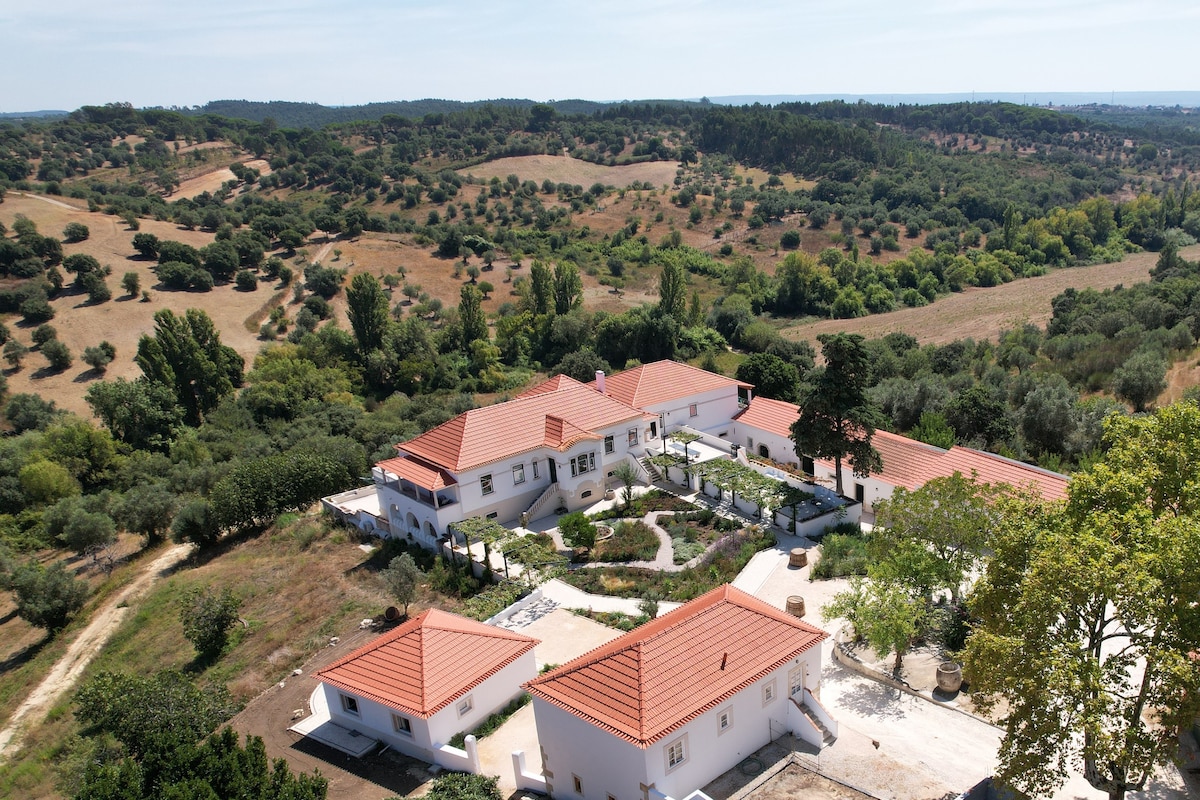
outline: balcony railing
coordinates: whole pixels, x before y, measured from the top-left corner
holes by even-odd
[[[439,509],[458,503],[458,499],[452,496],[436,495],[436,502],[434,493],[420,489],[409,482],[383,479],[376,473],[376,484],[384,486],[426,506]]]

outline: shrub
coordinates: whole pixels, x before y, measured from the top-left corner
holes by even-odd
[[[258,281],[255,275],[249,270],[241,270],[236,273],[235,283],[238,290],[245,291],[255,291],[258,287]]]
[[[20,312],[24,320],[29,323],[39,323],[48,321],[54,317],[54,311],[46,297],[36,295],[23,301],[20,305]]]
[[[498,787],[498,777],[462,773],[447,773],[436,778],[426,796],[430,800],[502,800],[502,795]]]
[[[68,243],[74,243],[86,240],[90,234],[89,228],[83,223],[73,222],[66,225],[63,232],[64,241]]]
[[[129,271],[124,274],[121,283],[122,287],[128,296],[133,297],[137,296],[140,291],[140,277],[138,273],[134,271]]]
[[[59,340],[52,339],[42,346],[41,351],[43,355],[47,360],[51,368],[56,371],[63,371],[71,365],[73,358],[67,346]]]
[[[591,548],[595,546],[596,529],[582,512],[574,512],[560,517],[558,527],[564,543],[571,547],[584,547]]]
[[[869,561],[867,539],[861,533],[857,534],[831,533],[823,538],[821,546],[821,557],[810,573],[810,579],[826,579],[851,575],[865,575]]]
[[[99,372],[104,372],[106,368],[115,358],[115,349],[108,341],[102,341],[98,346],[85,348],[82,359],[87,364],[93,369]]]
[[[103,273],[99,272],[92,272],[81,275],[80,284],[89,297],[89,301],[94,304],[104,303],[111,299],[112,295],[111,291],[106,282]]]
[[[41,324],[32,333],[31,338],[34,344],[39,347],[43,346],[49,341],[57,339],[57,330],[54,326],[47,324]]]
[[[180,601],[180,616],[184,635],[194,646],[201,657],[212,657],[220,654],[228,640],[228,630],[237,620],[241,602],[228,588],[219,593],[207,588],[192,588]]]
[[[531,701],[531,694],[523,693],[498,711],[491,714],[473,730],[468,732],[459,732],[453,735],[449,742],[450,746],[462,749],[465,744],[465,736],[469,733],[478,739],[482,739],[494,732],[515,713]]]
[[[88,593],[87,586],[69,573],[60,561],[47,568],[37,564],[27,564],[16,569],[11,578],[11,583],[16,595],[18,615],[31,624],[54,632],[62,628],[83,605]]]

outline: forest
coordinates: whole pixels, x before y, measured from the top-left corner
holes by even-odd
[[[0,441],[0,585],[23,597],[20,616],[51,631],[63,627],[86,598],[61,567],[43,567],[31,556],[58,549],[100,562],[120,531],[214,547],[223,535],[259,532],[281,515],[357,483],[393,447],[468,408],[516,393],[537,377],[560,372],[578,378],[665,358],[683,359],[755,384],[762,395],[794,401],[821,371],[811,345],[781,336],[780,326],[804,318],[853,318],[935,303],[945,295],[1152,251],[1158,260],[1148,282],[1106,290],[1071,289],[1054,298],[1048,326],[1015,325],[993,340],[923,345],[913,332],[868,341],[870,397],[890,429],[942,447],[969,445],[1070,473],[1101,458],[1104,419],[1153,407],[1172,364],[1193,354],[1200,327],[1200,265],[1179,255],[1200,236],[1200,198],[1194,190],[1200,139],[1191,126],[1144,116],[1115,119],[988,102],[916,107],[829,103],[735,108],[702,103],[430,103],[369,106],[356,118],[327,119],[314,108],[218,103],[189,111],[89,105],[61,119],[0,125],[0,211],[9,192],[75,201],[123,223],[136,258],[153,266],[156,293],[189,293],[198,306],[180,314],[162,308],[131,354],[100,340],[80,356],[102,374],[115,357],[135,360],[139,376],[91,381],[85,395],[94,420],[63,412],[52,397],[8,390],[10,380],[44,358],[52,372],[74,359],[56,335],[52,299],[76,294],[89,305],[113,303],[112,267],[70,248],[90,235],[86,226],[52,232],[21,216],[0,227],[0,342],[8,369],[0,379],[5,435]],[[661,162],[677,165],[671,184],[583,185],[517,176],[475,178],[470,169],[503,158],[561,155],[609,168]],[[315,245],[373,239],[424,250],[457,282],[454,296],[431,294],[404,264],[377,276],[339,262],[308,260]],[[269,285],[280,299],[258,328],[262,350],[248,360],[228,345],[203,307],[203,296],[229,284],[249,292]],[[176,198],[183,182],[221,166],[234,176],[215,190]],[[201,247],[138,229],[149,219],[212,237]],[[656,299],[603,310],[587,299],[595,287],[620,299],[625,291]],[[631,209],[619,225],[603,230],[595,214],[620,201]],[[117,279],[129,301],[143,291],[134,272]],[[504,264],[504,300],[485,312]]]

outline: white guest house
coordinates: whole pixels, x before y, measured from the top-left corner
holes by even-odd
[[[818,702],[823,631],[726,584],[526,684],[532,697],[546,790],[554,799],[641,800],[685,797],[788,731],[818,746],[836,732],[836,724]]]

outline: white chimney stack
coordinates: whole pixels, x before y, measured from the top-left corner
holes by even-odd
[[[606,394],[605,375],[604,370],[597,370],[595,373],[596,387],[597,391],[602,394]]]

